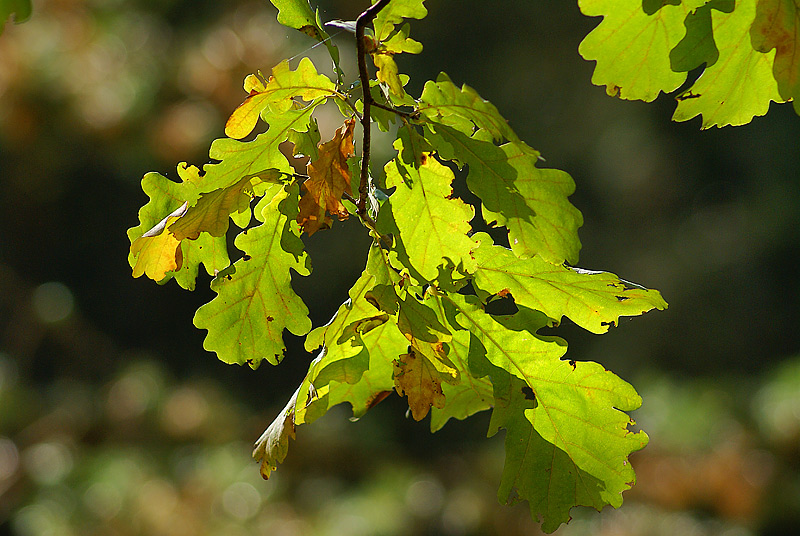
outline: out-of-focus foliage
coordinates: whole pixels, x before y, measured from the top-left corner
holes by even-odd
[[[130,355],[130,362],[100,386],[67,379],[36,387],[27,383],[8,354],[0,354],[0,527],[6,522],[17,536],[43,536],[47,534],[183,535],[312,534],[532,534],[539,533],[524,508],[497,509],[492,490],[503,455],[500,441],[465,449],[437,451],[425,460],[414,461],[395,451],[390,459],[363,459],[373,446],[387,443],[394,433],[381,425],[381,417],[367,418],[354,428],[344,411],[335,411],[300,433],[288,464],[264,483],[249,458],[251,436],[274,409],[256,413],[230,396],[222,385],[211,379],[176,380],[157,362]],[[556,533],[567,536],[596,534],[600,527],[615,534],[673,534],[676,526],[694,535],[751,534],[775,508],[800,509],[794,489],[799,479],[789,471],[796,458],[800,423],[798,407],[800,357],[761,377],[716,383],[644,377],[637,382],[647,403],[636,417],[651,435],[652,445],[635,456],[638,478],[625,507],[600,519],[577,512],[576,518]],[[752,404],[737,401],[744,390],[755,393]]]

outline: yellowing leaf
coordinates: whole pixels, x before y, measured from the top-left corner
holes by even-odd
[[[301,98],[308,101],[338,95],[335,84],[326,76],[318,73],[310,59],[303,57],[295,71],[291,71],[288,60],[283,61],[273,68],[272,75],[266,85],[260,85],[257,77],[250,75],[245,79],[245,88],[250,87],[249,95],[241,105],[235,110],[226,123],[225,134],[231,138],[241,139],[250,134],[255,126],[260,115],[265,108],[272,107],[275,112],[283,112],[291,109],[293,98]]]
[[[785,100],[794,99],[793,105],[797,113],[800,113],[800,7],[795,0],[758,0],[755,18],[750,31],[753,46],[758,52],[767,52],[776,49],[773,67],[774,78],[777,82],[780,95]]]
[[[393,54],[387,53],[374,53],[372,56],[374,64],[378,70],[376,74],[378,80],[386,84],[392,93],[399,96],[404,96],[405,94],[402,83],[400,79],[397,65],[393,58]]]
[[[346,160],[354,155],[353,134],[356,119],[349,119],[336,133],[332,140],[319,145],[317,159],[309,163],[307,167],[309,178],[304,181],[305,192],[300,200],[297,221],[309,235],[324,227],[329,227],[330,220],[326,213],[336,214],[340,221],[350,216],[341,201],[342,194],[350,191],[351,174]]]
[[[229,188],[222,188],[208,193],[202,194],[196,204],[190,209],[176,222],[169,226],[169,230],[178,240],[191,239],[197,239],[203,230],[216,237],[224,236],[229,226],[231,212],[241,212],[249,207],[250,197],[244,190],[252,187],[252,179],[246,177]]]
[[[298,392],[296,391],[284,408],[257,441],[252,455],[257,462],[261,462],[260,472],[264,479],[268,479],[270,475],[285,458],[288,452],[289,439],[295,439],[295,432],[294,413]]]
[[[410,346],[407,353],[400,356],[394,362],[394,380],[398,394],[407,396],[413,418],[418,421],[426,416],[431,407],[442,409],[445,405],[445,397],[442,391],[442,382],[453,381],[452,376],[440,370],[436,359],[430,359]]]
[[[142,188],[151,199],[139,212],[140,224],[128,230],[128,235],[132,244],[160,222],[166,227],[167,223],[164,217],[182,206],[196,202],[201,180],[197,168],[180,163],[177,170],[182,182],[174,182],[157,173],[149,173],[142,179]],[[202,235],[197,241],[181,242],[179,252],[175,251],[172,255],[173,259],[181,258],[180,268],[177,261],[169,261],[171,248],[170,244],[163,250],[165,262],[159,268],[150,270],[148,277],[152,275],[163,282],[174,276],[175,280],[183,288],[193,291],[199,265],[203,264],[210,275],[228,266],[229,262],[224,238]],[[136,252],[132,250],[129,255],[129,263],[133,269],[137,264],[143,243],[139,242]],[[175,271],[163,275],[163,269],[175,265]],[[166,235],[161,238],[162,244],[173,239]]]
[[[580,43],[579,52],[586,60],[596,60],[597,64],[592,79],[592,83],[606,86],[609,95],[627,99],[654,100],[661,91],[670,92],[678,88],[686,79],[686,74],[672,70],[668,53],[680,42],[686,32],[684,21],[689,13],[709,0],[684,0],[677,5],[665,5],[651,14],[646,13],[641,0],[579,0],[579,7],[584,14],[590,16],[604,16],[603,21]]]
[[[780,102],[784,100],[779,93],[779,86],[772,74],[775,52],[762,53],[754,50],[748,30],[755,17],[755,0],[737,0],[735,8],[731,13],[711,12],[713,35],[719,49],[719,58],[715,64],[705,69],[699,79],[685,92],[677,97],[678,105],[673,117],[677,121],[684,121],[703,114],[702,129],[714,126],[741,125],[750,122],[753,117],[766,114],[771,101]]]
[[[152,229],[133,242],[131,246],[131,253],[135,259],[135,263],[133,267],[133,277],[138,277],[145,274],[150,278],[157,281],[163,280],[167,273],[181,268],[183,259],[179,240],[172,233],[167,230],[168,226],[177,220],[186,212],[187,205],[186,203],[164,219]]]
[[[378,13],[373,22],[375,33],[375,37],[380,41],[385,41],[393,33],[395,25],[402,22],[404,18],[424,19],[427,15],[427,10],[423,4],[425,0],[391,0],[389,4]]]
[[[446,403],[444,408],[439,408],[435,406],[431,408],[431,432],[435,432],[442,428],[451,417],[462,420],[478,412],[491,408],[495,403],[492,383],[488,376],[476,377],[470,372],[469,350],[471,335],[468,331],[455,328],[448,324],[449,330],[452,334],[451,340],[447,343],[447,361],[453,365],[458,382],[445,382],[441,384]],[[435,295],[428,303],[435,311],[439,320],[447,324],[447,321],[449,302],[440,295]],[[453,375],[448,369],[448,374]]]
[[[405,97],[404,84],[400,77],[397,65],[394,59],[394,54],[406,53],[419,54],[422,50],[421,43],[409,38],[410,26],[406,24],[398,30],[392,33],[384,42],[380,42],[376,48],[371,52],[373,62],[378,70],[376,74],[377,79],[388,86],[392,94],[400,98]]]

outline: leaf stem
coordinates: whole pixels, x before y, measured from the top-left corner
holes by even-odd
[[[360,80],[362,88],[364,107],[361,122],[363,128],[362,157],[359,190],[359,197],[357,201],[357,214],[371,229],[375,229],[375,224],[368,212],[366,207],[368,191],[370,151],[371,147],[370,127],[371,119],[371,106],[374,102],[369,89],[369,78],[366,59],[367,51],[365,45],[365,28],[391,0],[379,0],[357,17],[356,25],[357,56]]]
[[[418,113],[416,110],[411,112],[402,111],[390,106],[387,106],[372,100],[371,105],[378,108],[391,112],[403,117],[414,119]]]

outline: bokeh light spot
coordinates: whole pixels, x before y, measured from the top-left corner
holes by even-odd
[[[73,457],[66,445],[54,441],[36,444],[24,450],[22,456],[23,465],[32,479],[41,484],[55,484],[69,474],[73,467]]]
[[[222,503],[224,510],[234,517],[241,520],[246,520],[251,518],[257,514],[261,505],[261,497],[258,491],[251,484],[243,482],[236,482],[228,487],[222,494]]]
[[[35,289],[32,298],[32,303],[35,314],[43,323],[55,323],[66,319],[73,312],[74,302],[73,294],[67,286],[59,282],[49,282],[41,285]]]

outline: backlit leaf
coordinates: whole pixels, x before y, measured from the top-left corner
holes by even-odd
[[[521,308],[513,317],[493,317],[485,313],[472,299],[451,294],[450,299],[458,311],[458,323],[473,333],[474,338],[470,348],[470,359],[478,370],[490,374],[493,369],[480,364],[484,360],[508,372],[522,382],[510,381],[509,386],[519,385],[524,397],[534,403],[524,411],[524,418],[533,426],[530,431],[519,420],[512,426],[507,419],[518,419],[519,405],[509,404],[496,420],[493,416],[492,428],[510,426],[509,433],[516,439],[507,445],[507,463],[500,491],[501,500],[513,502],[517,498],[530,501],[535,516],[539,505],[547,505],[542,512],[544,528],[551,531],[567,519],[561,514],[589,497],[588,505],[598,508],[605,504],[621,506],[622,492],[630,488],[636,477],[627,457],[647,444],[647,434],[627,430],[633,421],[624,413],[640,407],[641,399],[631,386],[596,363],[560,360],[566,351],[565,343],[559,339],[537,335],[536,330],[547,324],[547,318],[540,313]],[[549,487],[537,487],[535,476],[520,472],[533,469],[526,462],[529,448],[551,453],[551,458],[536,459],[538,467],[550,467],[552,472],[563,476],[555,484],[559,489],[555,495],[550,495]],[[547,447],[531,434],[534,430],[551,447]],[[592,480],[577,482],[583,472],[591,476]],[[588,487],[579,494],[574,490],[577,484]],[[567,456],[555,455],[559,449]]]
[[[473,252],[478,266],[474,276],[474,286],[491,294],[510,293],[517,304],[540,311],[558,322],[564,315],[583,328],[594,333],[604,333],[613,325],[617,325],[620,316],[635,316],[655,308],[665,309],[667,305],[657,290],[648,290],[621,280],[616,275],[605,272],[592,272],[549,263],[538,257],[520,259],[504,247],[492,245],[491,237],[483,232],[473,236],[481,245]]]
[[[735,6],[735,0],[712,0],[688,15],[685,19],[686,34],[670,52],[669,56],[672,70],[676,72],[687,72],[703,65],[709,67],[718,61],[719,53],[714,38],[712,23],[712,8],[728,13],[732,12]]]
[[[453,338],[446,344],[448,361],[455,367],[459,379],[459,383],[445,382],[440,385],[446,400],[446,405],[442,409],[435,406],[431,408],[431,431],[435,432],[443,427],[450,418],[462,420],[478,412],[490,409],[494,403],[492,383],[487,376],[478,378],[472,375],[469,369],[469,347],[471,336],[468,331],[455,329],[449,326]],[[437,316],[441,322],[447,323],[445,308],[449,306],[449,302],[441,296],[437,296],[427,303],[436,311]]]
[[[236,247],[244,252],[244,256],[227,269],[219,273],[210,286],[218,295],[210,302],[199,308],[194,318],[195,326],[208,331],[204,344],[205,349],[216,353],[223,362],[249,365],[255,369],[264,358],[274,365],[282,360],[285,350],[282,336],[284,328],[298,336],[306,334],[311,328],[307,307],[291,288],[290,268],[302,275],[310,274],[310,265],[302,243],[290,226],[296,211],[290,208],[296,201],[297,191],[296,185],[291,191],[283,190],[265,207],[262,215],[264,223],[241,234],[235,240]]]
[[[171,233],[167,231],[166,227],[178,220],[186,211],[187,204],[184,204],[165,218],[150,231],[137,239],[132,244],[130,249],[132,256],[136,259],[133,268],[133,277],[138,277],[145,274],[150,278],[157,281],[162,280],[168,272],[180,269],[183,261],[180,241]]]
[[[702,128],[729,125],[740,125],[750,122],[753,117],[766,114],[771,101],[780,102],[784,100],[778,92],[779,86],[772,75],[774,51],[766,54],[753,50],[748,29],[755,16],[755,0],[738,0],[734,11],[730,13],[712,11],[713,33],[719,48],[719,60],[712,67],[707,67],[693,86],[677,98],[679,102],[673,120],[684,121],[703,114]]]
[[[425,0],[391,0],[387,6],[378,13],[373,22],[373,26],[375,30],[375,38],[379,41],[386,41],[394,30],[395,25],[402,23],[404,18],[424,19],[427,15],[427,10],[423,4]]]
[[[288,452],[289,439],[295,438],[294,412],[298,392],[296,391],[284,408],[256,442],[252,457],[261,464],[260,472],[264,479],[268,479],[270,475],[285,458]]]
[[[394,362],[394,379],[397,392],[402,396],[407,396],[413,419],[418,421],[424,419],[431,407],[444,408],[446,400],[442,390],[442,382],[454,382],[453,376],[442,370],[437,359],[430,359],[422,353],[416,351],[413,347],[408,347],[408,353],[399,356]]]
[[[778,91],[784,100],[794,99],[793,104],[796,112],[800,114],[800,7],[795,0],[758,0],[755,18],[750,31],[753,46],[757,51],[766,53],[776,49],[773,67],[773,74],[778,86]]]
[[[576,232],[583,222],[581,214],[567,199],[574,191],[574,182],[568,174],[559,170],[538,168],[539,153],[520,141],[507,143],[498,146],[481,136],[482,130],[470,137],[455,129],[442,124],[426,123],[425,139],[431,143],[442,157],[470,167],[466,182],[470,190],[481,199],[484,220],[508,227],[511,250],[520,258],[538,255],[552,263],[576,262],[580,245]]]
[[[387,229],[383,224],[390,212],[402,240],[411,265],[427,281],[433,281],[438,275],[438,267],[449,261],[469,272],[474,271],[475,265],[470,253],[475,244],[466,236],[471,228],[469,222],[474,216],[473,208],[458,199],[452,198],[452,182],[455,178],[452,171],[438,162],[432,155],[421,153],[419,166],[408,165],[398,158],[389,162],[385,167],[387,188],[397,188],[383,207],[387,213],[382,215],[378,228]],[[395,145],[399,153],[403,152],[402,142],[398,141]]]
[[[303,185],[305,192],[300,200],[297,221],[310,236],[322,227],[330,227],[328,213],[335,214],[340,221],[349,218],[349,213],[340,200],[344,192],[351,192],[351,175],[347,160],[354,155],[353,134],[356,119],[349,119],[337,130],[333,139],[318,146],[318,159],[310,162],[307,167],[309,178],[304,181]]]
[[[459,89],[445,73],[440,73],[436,81],[429,81],[425,84],[420,100],[419,111],[422,115],[430,120],[453,128],[470,137],[476,128],[481,129],[489,133],[496,142],[505,139],[517,142],[518,138],[494,105],[484,99],[473,89],[465,84]]]
[[[224,236],[215,238],[208,235],[202,235],[194,242],[181,242],[180,251],[174,249],[168,244],[178,239],[166,232],[160,239],[162,245],[168,246],[160,251],[166,255],[159,261],[139,259],[143,246],[152,240],[137,244],[136,251],[129,252],[129,262],[138,275],[144,274],[163,282],[173,277],[181,287],[190,290],[194,289],[199,265],[203,264],[210,275],[224,268],[229,264]],[[160,222],[166,223],[166,218],[181,206],[196,202],[199,195],[201,178],[196,167],[180,164],[177,169],[181,182],[172,181],[157,173],[147,173],[142,180],[142,188],[150,198],[149,202],[139,210],[139,225],[128,230],[128,236],[132,245]],[[164,274],[164,269],[171,267],[175,271]],[[145,264],[151,265],[148,270],[144,268]],[[157,250],[149,248],[152,254]],[[180,266],[177,258],[181,259]]]
[[[669,55],[671,50],[679,43],[686,33],[684,21],[693,10],[706,4],[708,0],[684,0],[677,5],[668,4],[648,15],[643,8],[642,0],[579,0],[579,7],[584,14],[590,16],[603,16],[603,21],[580,43],[579,52],[586,60],[596,60],[597,64],[592,79],[592,83],[606,86],[607,94],[625,99],[654,100],[661,91],[668,93],[678,88],[686,79],[685,73],[672,71]]]
[[[252,87],[247,98],[233,113],[228,120],[225,127],[225,134],[231,138],[241,139],[250,134],[255,126],[260,115],[265,108],[271,107],[277,112],[282,112],[292,108],[292,99],[299,98],[307,101],[338,95],[335,84],[326,76],[318,73],[310,59],[303,58],[295,71],[290,70],[289,63],[286,59],[273,68],[272,75],[266,85],[256,86],[251,82],[253,75],[249,75],[245,82],[245,88]]]

